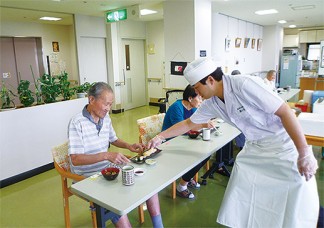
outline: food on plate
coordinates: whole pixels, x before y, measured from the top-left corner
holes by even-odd
[[[157,151],[157,149],[156,148],[152,148],[148,150],[143,153],[144,158],[149,156]]]

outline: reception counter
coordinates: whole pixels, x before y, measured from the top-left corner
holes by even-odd
[[[88,102],[88,98],[81,98],[72,100],[41,105],[0,112],[0,173],[1,187],[5,186],[10,178],[15,178],[21,179],[18,176],[41,167],[51,164],[53,161],[51,152],[51,148],[67,140],[67,129],[69,121],[71,117],[81,111],[84,106]]]

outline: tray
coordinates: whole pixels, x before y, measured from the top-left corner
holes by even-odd
[[[156,150],[155,152],[148,156],[144,157],[143,158],[142,160],[138,159],[143,155],[137,155],[129,159],[133,162],[137,164],[141,164],[145,163],[145,160],[148,159],[152,158],[162,151],[163,150],[161,150],[157,148],[155,148]]]

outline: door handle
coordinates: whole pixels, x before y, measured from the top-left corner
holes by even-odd
[[[125,70],[123,68],[123,85],[125,85],[126,79],[125,74]]]

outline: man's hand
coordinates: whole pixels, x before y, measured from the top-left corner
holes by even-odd
[[[155,137],[148,142],[147,147],[149,149],[154,148],[161,144],[165,141],[165,138],[161,136],[157,135]]]
[[[307,181],[311,179],[316,173],[316,171],[318,168],[317,160],[316,159],[313,154],[311,147],[306,147],[308,148],[304,148],[301,154],[303,154],[302,158],[299,154],[299,157],[297,163],[298,169],[301,175],[304,176],[305,176],[306,180]]]
[[[135,144],[130,145],[128,149],[133,152],[139,153],[143,152],[143,151],[145,147],[143,144],[139,143],[135,143]]]
[[[120,165],[120,164],[124,164],[130,162],[130,160],[125,156],[121,153],[111,152],[107,152],[107,160],[108,160],[113,163]]]

